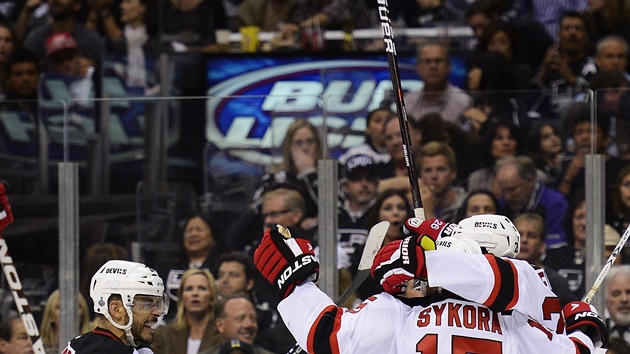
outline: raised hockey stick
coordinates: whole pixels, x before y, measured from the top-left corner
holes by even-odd
[[[6,241],[0,233],[0,262],[20,317],[21,317],[35,353],[46,354],[39,332],[37,324],[33,316],[25,294],[11,256],[9,255]],[[0,230],[12,223],[13,217],[4,185],[0,183]]]
[[[399,72],[396,49],[393,37],[393,31],[390,20],[387,0],[377,0],[378,4],[378,11],[383,33],[392,85],[396,103],[398,120],[402,135],[404,156],[411,188],[413,206],[415,217],[425,220],[424,210],[423,209],[419,184],[416,176],[413,155],[413,151],[408,122]]]
[[[344,303],[364,282],[370,274],[370,270],[374,257],[380,248],[390,224],[388,221],[381,221],[372,227],[369,232],[361,257],[358,267],[358,271],[351,284],[338,299],[335,303],[338,306]],[[305,352],[300,346],[297,342],[286,354],[295,354]]]
[[[630,237],[630,224],[626,229],[622,236],[597,277],[593,285],[583,299],[583,302],[590,303],[604,280],[608,272],[614,263],[622,249]]]

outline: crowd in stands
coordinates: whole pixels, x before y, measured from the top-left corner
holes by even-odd
[[[630,108],[628,62],[630,34],[630,3],[623,0],[582,0],[570,1],[524,0],[503,1],[493,0],[390,1],[390,14],[397,27],[469,26],[474,36],[462,42],[431,38],[408,39],[417,50],[416,71],[424,83],[422,90],[404,92],[413,150],[426,217],[455,222],[479,213],[507,215],[522,233],[519,257],[545,270],[558,297],[585,295],[586,219],[587,208],[606,209],[605,247],[614,247],[630,223]],[[221,51],[214,31],[224,28],[236,33],[242,26],[255,26],[278,35],[272,40],[277,49],[300,49],[301,33],[317,29],[380,28],[376,3],[363,0],[92,0],[4,1],[0,7],[0,92],[6,101],[35,116],[39,74],[90,79],[102,63],[111,56],[124,59],[126,84],[149,96],[160,92],[155,77],[155,55],[164,51]],[[202,211],[181,221],[181,259],[163,275],[172,306],[161,322],[151,347],[156,354],[228,353],[235,348],[250,353],[286,353],[295,342],[276,312],[279,299],[253,265],[251,258],[265,227],[276,223],[292,227],[295,234],[310,240],[318,251],[318,160],[326,156],[321,130],[307,119],[297,119],[287,130],[282,145],[282,163],[269,168],[251,201],[251,207],[229,221]],[[391,223],[383,244],[401,237],[400,227],[412,214],[412,200],[398,116],[387,101],[366,116],[365,143],[349,149],[339,157],[338,260],[342,290],[355,273],[370,228],[382,220]],[[630,252],[622,254],[609,274],[606,289],[609,328],[617,338],[609,345],[622,353],[630,340]],[[604,156],[606,205],[586,205],[586,156],[593,151]],[[57,338],[59,291],[48,299],[40,331],[51,353],[56,353],[66,339]],[[88,279],[106,260],[130,258],[125,248],[100,244],[87,255],[81,279]],[[454,48],[466,51],[470,61],[467,85],[462,88],[449,82],[451,67],[449,52]],[[94,316],[87,283],[81,282],[82,331],[90,330]],[[11,326],[19,326],[11,317],[0,323],[0,353],[13,342]],[[368,280],[344,306],[351,307],[379,290],[377,284]],[[356,50],[383,51],[382,40],[361,40]],[[83,97],[91,88],[79,80],[71,87],[74,97]],[[588,88],[598,90],[594,121]],[[517,90],[537,90],[533,97],[517,94]],[[159,270],[161,264],[147,264]]]

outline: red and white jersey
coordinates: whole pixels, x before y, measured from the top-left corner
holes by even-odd
[[[514,311],[532,319],[559,334],[565,333],[564,319],[561,314],[562,308],[560,301],[553,292],[544,270],[535,268],[525,260],[501,258],[491,255],[470,254],[447,250],[425,252],[425,257],[429,287],[441,287],[466,299],[484,305],[497,312]]]
[[[299,286],[277,306],[285,323],[302,348],[313,354],[328,353],[430,354],[476,353],[483,354],[529,354],[534,353],[577,354],[594,353],[592,341],[580,331],[567,336],[557,334],[523,315],[513,311],[509,314],[502,314],[476,303],[435,294],[426,298],[402,299],[383,293],[371,297],[353,310],[337,307],[330,298],[310,281]]]

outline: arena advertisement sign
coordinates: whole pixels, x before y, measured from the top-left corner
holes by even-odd
[[[337,58],[299,56],[295,57],[222,57],[208,59],[208,84],[206,111],[206,138],[217,150],[248,163],[266,165],[279,162],[280,154],[279,149],[287,129],[294,120],[304,118],[325,129],[330,156],[337,157],[348,148],[362,143],[367,113],[387,102],[387,92],[392,90],[385,56]],[[418,78],[412,56],[402,59],[400,64],[403,87],[407,90],[416,90],[422,88],[422,81]]]

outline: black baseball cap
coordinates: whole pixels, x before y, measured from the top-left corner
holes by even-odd
[[[248,344],[237,339],[234,339],[227,342],[221,346],[219,350],[219,354],[241,353],[241,352],[249,354],[254,354],[254,350],[252,346]]]
[[[377,176],[377,171],[376,166],[374,160],[371,156],[367,155],[355,155],[347,159],[344,170],[344,178],[351,180],[359,176],[359,172],[363,171],[367,171],[370,175],[376,178]]]

